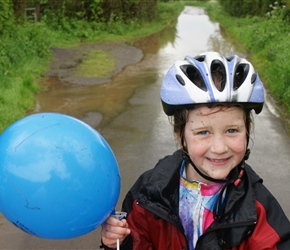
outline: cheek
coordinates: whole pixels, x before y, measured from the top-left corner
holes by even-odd
[[[231,146],[232,150],[237,153],[241,153],[241,154],[245,153],[247,145],[246,140],[245,138],[241,137],[242,138],[237,138],[232,141]]]
[[[193,157],[196,157],[201,156],[207,152],[210,146],[210,143],[206,142],[194,141],[192,141],[187,144],[188,153]]]

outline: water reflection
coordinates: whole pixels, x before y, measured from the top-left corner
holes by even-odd
[[[209,37],[208,44],[210,48],[214,51],[218,51],[223,54],[225,55],[229,55],[233,54],[234,50],[233,47],[229,46],[231,47],[226,46],[227,44],[227,42],[224,40],[219,31],[215,31],[214,34]],[[224,44],[225,42],[226,44]]]
[[[218,24],[210,21],[209,17],[205,13],[204,9],[200,8],[185,7],[184,11],[181,14],[178,19],[176,40],[175,41],[175,53],[179,55],[179,57],[182,55],[195,55],[208,50],[211,50],[208,45],[208,41],[210,37],[218,28]]]
[[[174,44],[176,38],[177,28],[176,23],[177,25],[177,20],[171,24],[163,29],[159,32],[149,36],[146,38],[138,41],[133,44],[147,53],[145,54],[156,54],[160,51],[159,50],[170,45],[170,44]]]

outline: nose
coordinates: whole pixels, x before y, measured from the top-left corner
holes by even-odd
[[[214,153],[218,154],[222,154],[228,151],[228,147],[226,141],[224,137],[220,135],[215,135],[217,136],[214,136],[212,140],[211,151]]]

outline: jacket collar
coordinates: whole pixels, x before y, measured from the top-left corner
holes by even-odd
[[[179,191],[180,171],[180,167],[183,160],[181,151],[177,150],[173,155],[167,156],[159,161],[155,167],[150,172],[147,179],[143,177],[143,184],[139,196],[139,201],[145,205],[147,209],[159,216],[167,220],[171,220],[175,224],[177,223],[181,225],[179,221]]]

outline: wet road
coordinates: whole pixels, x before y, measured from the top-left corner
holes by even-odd
[[[178,146],[173,136],[172,128],[162,110],[159,95],[160,84],[165,72],[175,60],[181,59],[186,55],[194,55],[207,50],[218,50],[224,53],[229,54],[233,52],[238,53],[236,49],[222,37],[218,23],[212,23],[202,9],[186,9],[179,17],[176,30],[164,30],[156,37],[141,42],[137,45],[143,50],[144,58],[138,63],[127,67],[119,74],[112,79],[113,85],[117,83],[122,87],[122,83],[135,83],[134,88],[130,87],[130,94],[123,106],[122,110],[103,125],[99,129],[112,148],[119,163],[122,182],[120,200],[116,208],[120,210],[120,203],[123,199],[125,194],[139,175],[144,171],[154,166],[158,160],[167,154],[171,154]],[[248,161],[263,178],[265,184],[277,198],[290,219],[290,197],[287,192],[290,188],[290,153],[290,139],[286,135],[280,120],[270,112],[266,104],[265,110],[255,119],[255,131],[252,135],[253,141],[251,146],[252,153]],[[98,249],[100,238],[98,229],[91,233],[75,239],[59,241],[48,240],[36,238],[26,234],[15,228],[2,218],[0,230],[0,249]]]

